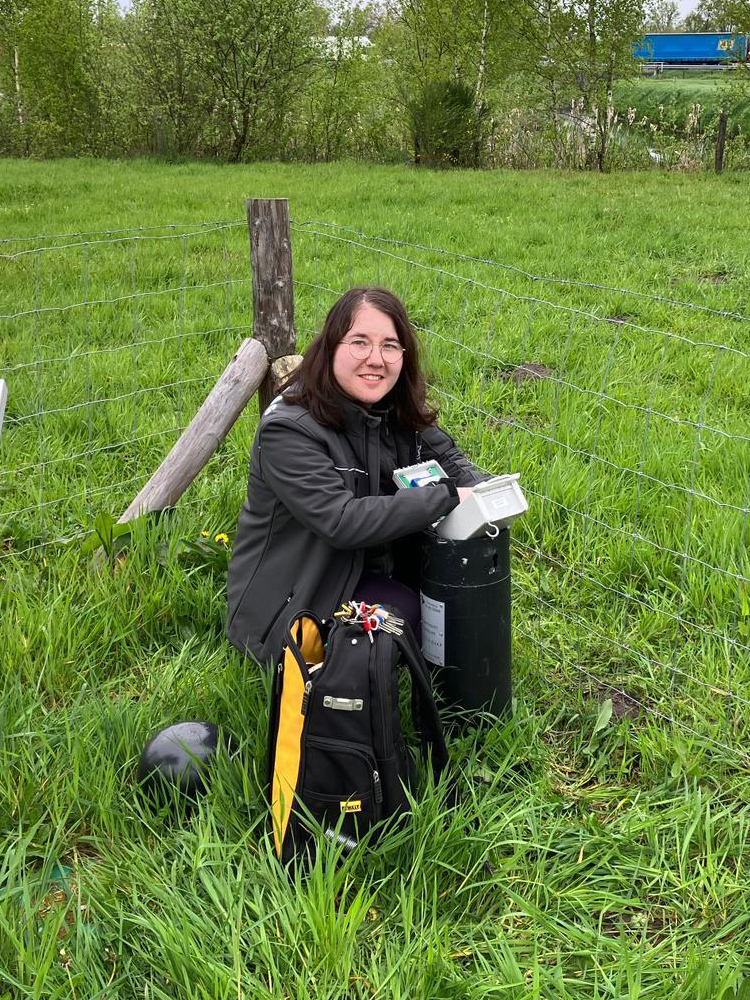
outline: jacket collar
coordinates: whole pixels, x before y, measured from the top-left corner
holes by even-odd
[[[383,420],[387,419],[393,409],[393,403],[386,398],[368,409],[347,396],[340,394],[342,408],[346,429],[357,433],[363,432],[365,427],[378,428]]]

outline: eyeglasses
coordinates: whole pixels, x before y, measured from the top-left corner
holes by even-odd
[[[356,337],[351,340],[342,340],[339,344],[347,346],[352,357],[356,360],[368,360],[376,346],[364,338]],[[401,360],[405,350],[399,343],[387,342],[378,347],[383,362],[387,364],[393,364]]]

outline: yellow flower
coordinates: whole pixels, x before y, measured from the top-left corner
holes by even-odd
[[[227,534],[223,533],[220,533],[215,536],[215,542],[225,545],[228,545],[229,539]]]
[[[201,534],[201,537],[208,538],[210,533],[206,530],[202,530],[200,534]]]

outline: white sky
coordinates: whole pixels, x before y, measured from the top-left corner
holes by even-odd
[[[680,17],[682,18],[697,6],[697,0],[676,0],[680,13]]]

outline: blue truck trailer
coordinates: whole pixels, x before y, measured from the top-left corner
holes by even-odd
[[[689,67],[694,66],[717,66],[748,61],[748,35],[725,32],[676,33],[650,33],[633,46],[634,56],[651,64],[663,64],[667,66]]]

